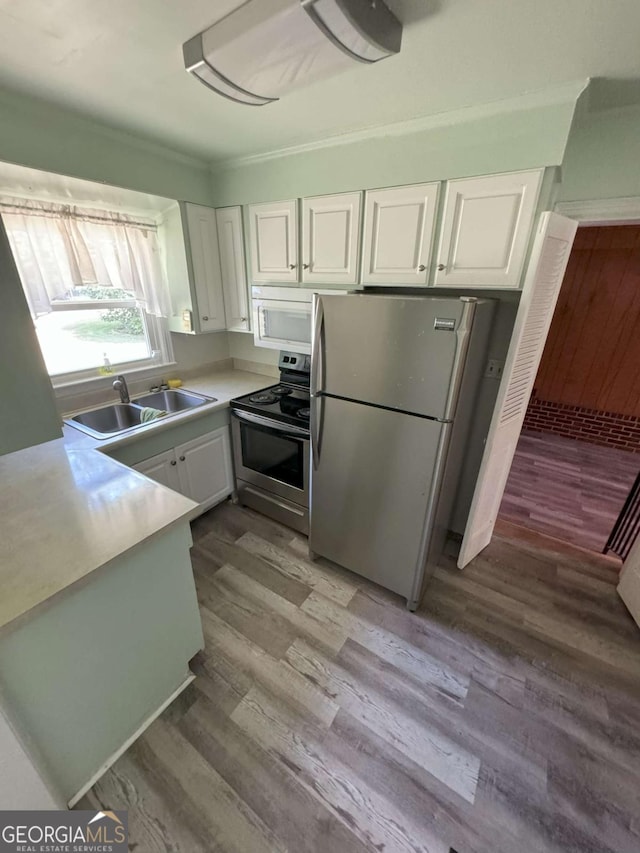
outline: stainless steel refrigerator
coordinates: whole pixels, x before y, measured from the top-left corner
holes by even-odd
[[[323,556],[407,598],[407,607],[415,609],[422,597],[428,576],[442,549],[461,470],[479,383],[486,365],[486,353],[494,306],[492,299],[364,294],[314,296],[311,389],[311,430],[312,450],[309,548],[312,556]]]

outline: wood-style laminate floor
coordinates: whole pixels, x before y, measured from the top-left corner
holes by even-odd
[[[460,853],[628,853],[640,851],[640,633],[615,593],[616,571],[600,558],[574,559],[499,538],[461,574],[451,563],[436,571],[423,608],[411,615],[398,597],[324,561],[308,562],[305,538],[246,509],[224,503],[195,522],[193,561],[207,648],[193,661],[197,679],[96,784],[79,808],[129,808],[131,847],[136,853],[219,851],[226,853],[365,853],[446,853],[451,846]]]
[[[597,552],[602,551],[629,491],[640,469],[640,455],[625,450],[595,445],[552,434],[523,431],[519,441],[500,510],[501,517],[520,525]]]

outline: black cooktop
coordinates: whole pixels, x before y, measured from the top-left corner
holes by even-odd
[[[308,427],[310,412],[310,395],[308,390],[282,383],[243,396],[230,401],[231,410],[242,410],[271,419],[300,427]]]

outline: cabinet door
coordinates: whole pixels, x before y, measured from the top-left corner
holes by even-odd
[[[232,493],[234,486],[229,434],[229,428],[225,426],[208,434],[176,447],[175,454],[178,464],[178,470],[180,481],[180,491],[188,497],[202,505],[210,506],[220,501]]]
[[[356,284],[358,280],[359,243],[361,207],[361,192],[302,199],[302,279],[304,283],[321,283]]]
[[[217,209],[216,214],[226,322],[226,328],[231,331],[248,331],[250,327],[249,319],[247,285],[241,206]]]
[[[448,181],[435,285],[449,287],[453,286],[489,288],[516,288],[520,286],[523,267],[542,179],[542,170]]]
[[[177,462],[173,449],[149,458],[132,466],[136,470],[153,480],[175,491],[182,492],[180,480],[178,473]]]
[[[405,285],[426,285],[429,277],[435,220],[440,183],[431,183],[394,188],[368,191],[365,197],[365,212],[362,280],[364,284]]]
[[[186,221],[187,259],[195,300],[193,308],[194,316],[194,327],[196,331],[205,332],[224,330],[226,326],[218,242],[216,210],[200,205],[185,203],[184,208],[184,216]]]
[[[250,245],[253,282],[298,282],[298,206],[297,199],[283,202],[249,205],[250,233]]]

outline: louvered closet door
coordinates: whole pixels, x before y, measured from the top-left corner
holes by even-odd
[[[577,228],[577,222],[547,211],[541,217],[525,281],[504,371],[479,473],[457,565],[462,569],[490,542],[528,404]]]

